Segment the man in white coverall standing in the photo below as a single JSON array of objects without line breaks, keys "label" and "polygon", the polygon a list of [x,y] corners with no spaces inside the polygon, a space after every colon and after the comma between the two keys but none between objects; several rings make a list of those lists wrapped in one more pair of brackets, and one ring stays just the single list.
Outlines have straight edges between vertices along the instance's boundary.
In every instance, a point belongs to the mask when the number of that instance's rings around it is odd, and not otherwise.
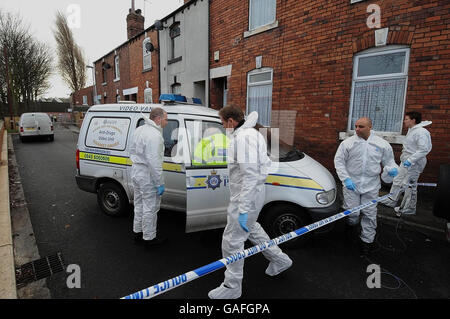
[{"label": "man in white coverall standing", "polygon": [[[271,162],[267,154],[267,146],[263,136],[254,128],[257,123],[258,116],[256,112],[251,113],[245,121],[241,108],[230,106],[222,109],[219,113],[223,126],[227,129],[227,133],[232,131],[227,152],[228,168],[230,187],[230,201],[227,212],[227,224],[223,234],[222,247],[223,256],[227,257],[244,250],[244,243],[248,239],[255,245],[271,240],[257,221],[265,200],[265,183]],[[243,259],[227,266],[224,282],[217,288],[209,292],[208,296],[212,299],[236,299],[241,297],[244,261]],[[265,272],[268,276],[275,276],[292,266],[292,260],[277,246],[273,246],[262,253],[270,262]]]},{"label": "man in white coverall standing", "polygon": [[[394,196],[383,203],[387,206],[393,207],[398,217],[402,214],[409,215],[413,215],[416,213],[417,193],[417,182],[427,163],[426,155],[431,151],[432,147],[431,139],[429,131],[423,127],[433,124],[429,121],[422,122],[422,117],[420,112],[409,112],[405,114],[404,125],[408,130],[403,146],[401,157],[400,156],[401,163],[398,176],[394,180],[390,192]],[[411,182],[412,186],[407,187],[402,201],[400,207],[395,207],[398,201],[400,188],[404,185],[409,185]]]},{"label": "man in white coverall standing", "polygon": [[[372,121],[368,118],[360,118],[355,125],[356,135],[344,140],[340,145],[335,156],[334,161],[337,174],[343,184],[344,208],[346,210],[369,202],[378,197],[381,186],[380,177],[381,170],[380,163],[384,168],[384,174],[394,178],[398,173],[398,167],[395,162],[392,147],[387,141],[371,133],[372,125]],[[377,206],[372,206],[359,212],[356,212],[348,216],[347,223],[347,231],[355,234],[359,221],[360,214],[361,212],[361,231],[360,236],[361,254],[368,255],[372,248],[376,233],[377,221]]]},{"label": "man in white coverall standing", "polygon": [[130,158],[133,164],[132,167],[131,178],[134,190],[134,224],[133,229],[136,243],[143,243],[148,247],[163,243],[166,239],[157,235],[157,214],[160,209],[161,197],[165,191],[163,175],[164,141],[162,133],[164,128],[167,124],[167,114],[162,108],[155,108],[150,115],[150,119],[144,116],[145,124],[137,129],[133,135],[130,151]]}]

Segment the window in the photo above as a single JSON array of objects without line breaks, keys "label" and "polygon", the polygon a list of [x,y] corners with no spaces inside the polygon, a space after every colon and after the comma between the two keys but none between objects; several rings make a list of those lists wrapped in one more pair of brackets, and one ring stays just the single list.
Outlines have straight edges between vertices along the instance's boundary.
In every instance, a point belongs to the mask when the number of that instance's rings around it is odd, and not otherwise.
[{"label": "window", "polygon": [[[179,127],[179,122],[175,120],[169,120],[167,125],[166,126],[163,131],[163,136],[164,140],[165,150],[164,156],[167,157],[175,157],[177,154],[178,137]],[[142,117],[138,122],[137,127],[143,126],[145,123],[145,121]]]},{"label": "window", "polygon": [[120,69],[119,60],[119,56],[115,56],[115,80],[119,80],[120,78]]},{"label": "window", "polygon": [[276,19],[276,0],[250,0],[249,25],[249,30],[253,30],[260,27],[273,23]]},{"label": "window", "polygon": [[181,93],[181,84],[179,83],[174,83],[171,87],[171,92],[172,94],[176,94],[180,95]]},{"label": "window", "polygon": [[223,135],[223,140],[219,138],[220,143],[218,143],[222,145],[217,145],[217,144],[212,147],[213,149],[217,148],[218,152],[215,154],[223,159],[219,162],[226,162],[226,132],[221,123],[209,121],[195,120],[186,120],[185,123],[187,130],[191,161],[201,163],[203,158],[196,158],[198,157],[202,157],[204,150],[201,148],[204,146],[201,141],[215,135]]},{"label": "window", "polygon": [[181,53],[180,37],[181,31],[179,22],[177,22],[170,27],[170,60],[172,60],[180,58],[182,54]]},{"label": "window", "polygon": [[352,88],[352,92],[348,130],[354,130],[355,122],[362,117],[368,117],[372,119],[373,123],[373,129],[376,131],[394,133],[401,133],[407,87],[409,56],[409,48],[398,49],[370,50],[355,56],[354,63],[354,70]]},{"label": "window", "polygon": [[83,96],[83,105],[88,105],[88,97],[87,96]]},{"label": "window", "polygon": [[247,101],[247,114],[250,114],[252,112],[257,111],[259,115],[259,119],[258,122],[262,125],[267,127],[271,125],[272,98],[273,80],[273,70],[270,68],[264,68],[249,72],[248,76]]},{"label": "window", "polygon": [[105,62],[103,63],[102,64],[102,78],[103,82],[102,82],[103,84],[107,83],[107,76],[106,72],[107,68],[107,64]]},{"label": "window", "polygon": [[146,38],[143,42],[143,71],[151,69],[152,66],[151,61],[151,53],[148,49],[148,45],[151,44],[151,40],[150,38]]}]

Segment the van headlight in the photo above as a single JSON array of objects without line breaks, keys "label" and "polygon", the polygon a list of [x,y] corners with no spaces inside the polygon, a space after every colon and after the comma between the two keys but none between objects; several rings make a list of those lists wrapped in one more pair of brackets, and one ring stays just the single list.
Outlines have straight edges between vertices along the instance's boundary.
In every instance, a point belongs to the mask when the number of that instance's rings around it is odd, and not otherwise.
[{"label": "van headlight", "polygon": [[335,189],[333,189],[331,190],[326,192],[318,193],[316,196],[316,198],[317,202],[323,205],[326,205],[334,201],[336,193]]}]

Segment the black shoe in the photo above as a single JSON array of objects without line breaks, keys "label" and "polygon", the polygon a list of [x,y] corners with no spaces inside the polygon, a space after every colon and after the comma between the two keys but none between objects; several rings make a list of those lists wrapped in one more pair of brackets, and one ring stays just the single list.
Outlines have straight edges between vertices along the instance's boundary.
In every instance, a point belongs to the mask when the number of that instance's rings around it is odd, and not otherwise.
[{"label": "black shoe", "polygon": [[352,225],[346,224],[345,227],[345,235],[346,239],[352,242],[356,242],[356,240],[358,236],[358,225]]},{"label": "black shoe", "polygon": [[360,243],[360,253],[362,257],[365,256],[369,256],[372,251],[372,246],[374,245],[370,243],[366,243],[362,241]]},{"label": "black shoe", "polygon": [[162,236],[157,236],[155,239],[147,241],[148,240],[144,240],[144,246],[148,248],[163,244],[164,243],[167,241],[167,238]]},{"label": "black shoe", "polygon": [[134,233],[134,242],[137,244],[142,244],[144,241],[143,237],[143,233],[142,232],[140,233]]}]

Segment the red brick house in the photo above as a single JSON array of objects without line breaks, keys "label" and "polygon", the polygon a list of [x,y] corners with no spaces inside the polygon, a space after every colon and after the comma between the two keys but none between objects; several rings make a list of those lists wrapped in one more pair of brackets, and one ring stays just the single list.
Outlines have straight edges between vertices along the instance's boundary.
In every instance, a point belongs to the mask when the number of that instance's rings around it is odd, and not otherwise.
[{"label": "red brick house", "polygon": [[333,158],[341,139],[353,133],[355,120],[362,116],[370,116],[378,133],[392,143],[398,161],[405,132],[401,122],[406,111],[420,111],[424,119],[434,121],[429,128],[433,142],[433,149],[428,158],[428,165],[421,179],[428,182],[437,182],[439,166],[450,161],[450,2],[442,0],[386,0],[382,1],[340,0],[333,1],[317,0],[246,0],[211,0],[210,5],[210,106],[218,110],[226,103],[240,106],[248,111],[259,110],[262,124],[280,128],[280,134],[283,139],[308,153],[334,172]]},{"label": "red brick house", "polygon": [[98,103],[102,104],[109,103],[115,103],[118,101],[157,102],[159,97],[159,66],[158,55],[153,49],[158,46],[158,31],[154,30],[153,26],[144,31],[144,18],[141,13],[140,9],[131,8],[127,18],[128,40],[101,58],[94,62],[95,66],[96,89]]},{"label": "red brick house", "polygon": [[72,95],[72,104],[75,106],[90,106],[94,105],[94,99],[93,86],[91,86],[82,89],[76,92]]}]

